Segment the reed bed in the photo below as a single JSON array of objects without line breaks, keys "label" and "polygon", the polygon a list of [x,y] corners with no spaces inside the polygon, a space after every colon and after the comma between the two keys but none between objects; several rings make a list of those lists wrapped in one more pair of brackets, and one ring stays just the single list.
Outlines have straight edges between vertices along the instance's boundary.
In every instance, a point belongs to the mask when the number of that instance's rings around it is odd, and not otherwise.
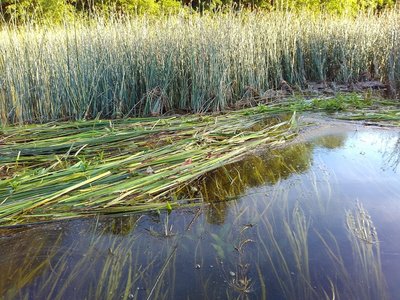
[{"label": "reed bed", "polygon": [[350,83],[366,77],[383,81],[392,92],[400,82],[400,14],[396,11],[389,11],[378,15],[362,15],[352,18],[323,15],[279,13],[222,13],[202,16],[186,14],[155,19],[151,17],[98,19],[94,21],[75,20],[58,27],[37,26],[30,24],[19,27],[8,25],[0,29],[0,118],[2,124],[13,123],[46,122],[61,119],[75,120],[132,116],[155,115],[176,111],[202,112],[223,110],[247,98],[268,96],[270,89],[282,89],[282,80],[286,81],[295,89],[305,87],[308,81],[334,81],[340,83]]},{"label": "reed bed", "polygon": [[264,119],[271,115],[252,109],[226,115],[210,116],[195,116],[159,119],[136,119],[112,122],[96,121],[71,123],[49,124],[39,126],[13,127],[3,130],[1,137],[2,145],[0,149],[2,179],[0,183],[0,223],[4,225],[46,219],[62,219],[97,213],[110,213],[165,208],[168,199],[167,208],[180,204],[180,200],[171,197],[171,191],[190,182],[204,174],[225,164],[239,159],[246,153],[261,145],[275,146],[296,135],[293,130],[295,114],[291,119],[267,124]]}]

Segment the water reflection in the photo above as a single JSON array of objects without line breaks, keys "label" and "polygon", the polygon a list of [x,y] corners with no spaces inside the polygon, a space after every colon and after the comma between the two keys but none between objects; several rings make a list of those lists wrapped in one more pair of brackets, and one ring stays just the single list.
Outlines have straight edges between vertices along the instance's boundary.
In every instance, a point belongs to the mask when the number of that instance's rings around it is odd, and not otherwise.
[{"label": "water reflection", "polygon": [[309,169],[312,164],[313,156],[313,149],[316,147],[322,147],[330,149],[339,148],[343,146],[347,135],[330,135],[318,138],[313,143],[299,144],[295,144],[282,149],[274,149],[260,155],[253,155],[248,157],[244,160],[216,170],[207,176],[201,183],[199,188],[205,201],[210,202],[225,200],[228,198],[233,198],[244,193],[247,188],[261,185],[266,183],[275,185],[278,181],[286,179],[293,174],[303,173]]},{"label": "water reflection", "polygon": [[294,174],[300,174],[306,172],[312,164],[313,158],[313,151],[315,147],[321,147],[329,149],[339,148],[343,146],[346,139],[346,135],[330,135],[317,138],[311,143],[302,143],[291,145],[282,149],[275,149],[256,155],[252,155],[243,160],[218,169],[209,174],[195,187],[192,185],[179,193],[176,197],[189,198],[201,197],[205,202],[211,203],[210,207],[208,220],[214,224],[221,224],[225,222],[227,208],[230,204],[228,200],[236,199],[239,196],[244,194],[247,189],[265,184],[273,185],[280,181],[288,178]]},{"label": "water reflection", "polygon": [[312,158],[312,146],[305,144],[297,144],[284,149],[276,149],[270,152],[260,155],[253,155],[248,157],[243,161],[231,164],[225,167],[218,169],[205,178],[201,183],[199,189],[204,200],[208,202],[222,201],[228,198],[233,198],[244,193],[245,189],[267,183],[274,184],[280,180],[288,178],[291,174],[304,172],[309,168]]},{"label": "water reflection", "polygon": [[400,163],[400,133],[399,133],[396,141],[394,144],[389,146],[388,149],[385,150],[384,155],[385,158],[387,162],[387,166],[388,164],[392,169],[396,170],[398,167]]},{"label": "water reflection", "polygon": [[337,135],[332,135],[322,136],[318,138],[313,141],[314,146],[318,146],[330,149],[340,148],[344,146],[347,137],[346,134],[341,134]]},{"label": "water reflection", "polygon": [[376,299],[394,298],[399,294],[400,264],[398,256],[386,255],[400,252],[400,246],[395,237],[399,219],[396,214],[400,209],[400,180],[393,169],[388,168],[384,149],[397,146],[399,135],[373,131],[324,136],[304,144],[299,144],[257,156],[253,155],[246,160],[216,171],[197,185],[191,187],[190,192],[204,197],[209,204],[200,207],[138,215],[112,216],[0,230],[0,248],[2,252],[0,268],[0,297],[6,299]]},{"label": "water reflection", "polygon": [[50,261],[60,250],[60,245],[62,238],[62,233],[57,226],[49,225],[42,228],[33,228],[25,227],[14,229],[0,229],[0,249],[2,249],[2,254],[0,257],[0,295],[5,298],[12,299],[17,296],[22,288],[33,283],[36,278],[39,277],[50,268]]},{"label": "water reflection", "polygon": [[140,215],[128,215],[130,216],[125,216],[115,217],[110,220],[104,229],[104,233],[110,233],[118,235],[124,235],[122,236],[128,235],[133,231],[134,227],[137,223],[137,222],[140,217]]},{"label": "water reflection", "polygon": [[213,224],[224,224],[226,220],[226,217],[230,203],[229,201],[220,201],[218,202],[210,203],[210,205],[206,211],[206,219],[208,223]]}]

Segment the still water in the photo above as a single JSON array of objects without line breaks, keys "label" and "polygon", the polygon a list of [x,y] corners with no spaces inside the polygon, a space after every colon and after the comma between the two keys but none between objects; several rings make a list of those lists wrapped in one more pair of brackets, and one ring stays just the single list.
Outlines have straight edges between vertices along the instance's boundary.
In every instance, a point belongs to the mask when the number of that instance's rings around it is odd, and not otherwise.
[{"label": "still water", "polygon": [[0,298],[9,299],[396,299],[400,293],[400,133],[388,130],[351,128],[318,135],[285,148],[250,156],[244,160],[213,172],[203,180],[176,194],[179,198],[204,198],[204,205],[174,210],[131,215],[109,216],[5,229],[0,229]]}]

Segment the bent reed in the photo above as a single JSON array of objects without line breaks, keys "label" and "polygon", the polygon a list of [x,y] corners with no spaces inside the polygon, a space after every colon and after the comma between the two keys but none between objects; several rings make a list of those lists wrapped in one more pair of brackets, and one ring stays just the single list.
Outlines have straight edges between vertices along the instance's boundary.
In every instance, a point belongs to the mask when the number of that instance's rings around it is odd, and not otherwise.
[{"label": "bent reed", "polygon": [[6,25],[0,31],[0,119],[2,124],[19,124],[57,120],[78,120],[96,118],[115,118],[133,116],[158,115],[170,112],[190,112],[221,111],[248,97],[263,97],[269,89],[279,89],[283,80],[287,82],[294,88],[302,88],[310,81],[331,81],[339,83],[350,83],[363,79],[373,79],[383,81],[392,92],[400,83],[400,13],[392,9],[379,15],[362,14],[357,17],[338,17],[321,14],[272,12],[268,13],[217,13],[203,16],[185,13],[159,18],[148,16],[120,19],[77,20],[57,27],[51,27],[30,25],[20,26]]},{"label": "bent reed", "polygon": [[265,119],[272,114],[251,109],[218,116],[198,116],[120,120],[115,122],[95,120],[91,121],[47,124],[39,126],[9,127],[0,133],[0,184],[0,226],[7,225],[80,217],[100,213],[117,213],[161,209],[202,201],[201,195],[196,199],[177,199],[174,195],[173,191],[186,185],[210,171],[241,158],[248,152],[262,145],[272,146],[281,144],[295,135],[295,113],[290,120],[282,121],[276,118],[270,123],[265,123]]}]

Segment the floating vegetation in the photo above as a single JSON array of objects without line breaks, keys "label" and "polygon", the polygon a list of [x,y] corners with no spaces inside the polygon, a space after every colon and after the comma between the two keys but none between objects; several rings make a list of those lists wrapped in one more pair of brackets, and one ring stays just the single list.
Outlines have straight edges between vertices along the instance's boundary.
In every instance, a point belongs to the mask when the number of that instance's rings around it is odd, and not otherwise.
[{"label": "floating vegetation", "polygon": [[400,103],[396,100],[384,100],[380,94],[373,96],[367,93],[348,93],[336,92],[331,95],[305,94],[278,99],[266,103],[261,99],[257,106],[256,111],[289,113],[290,112],[309,112],[326,113],[331,117],[338,119],[345,120],[364,121],[364,125],[383,125],[400,126]]},{"label": "floating vegetation", "polygon": [[398,126],[400,126],[400,110],[396,108],[392,109],[387,109],[384,111],[374,111],[358,113],[351,114],[346,116],[342,116],[339,118],[343,119],[352,120],[359,120],[369,122],[376,122],[374,123],[365,123],[368,125],[379,125],[378,122],[386,122],[393,125]]},{"label": "floating vegetation", "polygon": [[[174,207],[178,205],[178,199],[170,199],[170,191],[188,183],[208,172],[238,159],[246,153],[262,145],[273,146],[281,144],[295,135],[293,128],[294,114],[291,119],[282,121],[274,117],[270,124],[264,122],[272,114],[251,109],[226,115],[177,117],[161,119],[137,119],[113,122],[109,121],[94,121],[5,128],[0,137],[3,144],[0,150],[3,178],[0,182],[0,224],[16,224],[42,220],[62,219],[98,213],[112,213]],[[251,128],[260,123],[265,125],[255,131]],[[171,200],[168,204],[164,200]]]},{"label": "floating vegetation", "polygon": [[[368,152],[362,156],[356,150],[347,158],[343,155],[349,148],[353,149],[355,140],[360,139],[360,145],[364,148],[367,135],[357,131],[346,138],[341,131],[339,138],[324,137],[300,147],[293,145],[280,155],[268,149],[266,166],[282,166],[274,180],[259,181],[260,174],[269,174],[250,168],[249,163],[258,168],[261,163],[250,157],[249,162],[227,164],[222,174],[228,174],[233,184],[244,182],[245,188],[231,191],[237,201],[222,201],[181,209],[169,210],[164,202],[164,210],[124,215],[108,215],[28,226],[1,228],[0,249],[2,253],[0,268],[0,297],[6,299],[22,298],[57,299],[73,298],[130,299],[220,298],[237,299],[269,298],[276,299],[387,299],[397,295],[398,270],[386,264],[398,261],[385,255],[385,264],[381,264],[381,257],[387,251],[392,253],[398,249],[398,243],[392,244],[383,233],[379,241],[374,226],[385,230],[385,222],[375,223],[366,209],[375,199],[374,192],[378,192],[385,205],[391,203],[385,195],[398,194],[399,180],[397,176],[390,181],[377,177],[371,182],[351,181],[351,188],[346,189],[343,199],[343,184],[353,177],[337,177],[336,173],[346,167],[359,166],[363,175],[376,169],[363,163],[375,155]],[[364,201],[352,206],[354,195],[363,192],[357,184],[368,187],[368,194],[364,194]],[[376,151],[396,142],[398,135],[391,135],[391,140],[386,139],[384,145],[371,140]],[[251,176],[243,172],[252,172],[256,178],[253,182]],[[15,251],[21,244],[25,251]],[[380,166],[385,161],[373,161]],[[229,186],[221,185],[229,193]],[[393,170],[389,169],[385,172],[392,174]],[[358,234],[362,231],[370,234]],[[343,161],[336,160],[335,155]]]}]

